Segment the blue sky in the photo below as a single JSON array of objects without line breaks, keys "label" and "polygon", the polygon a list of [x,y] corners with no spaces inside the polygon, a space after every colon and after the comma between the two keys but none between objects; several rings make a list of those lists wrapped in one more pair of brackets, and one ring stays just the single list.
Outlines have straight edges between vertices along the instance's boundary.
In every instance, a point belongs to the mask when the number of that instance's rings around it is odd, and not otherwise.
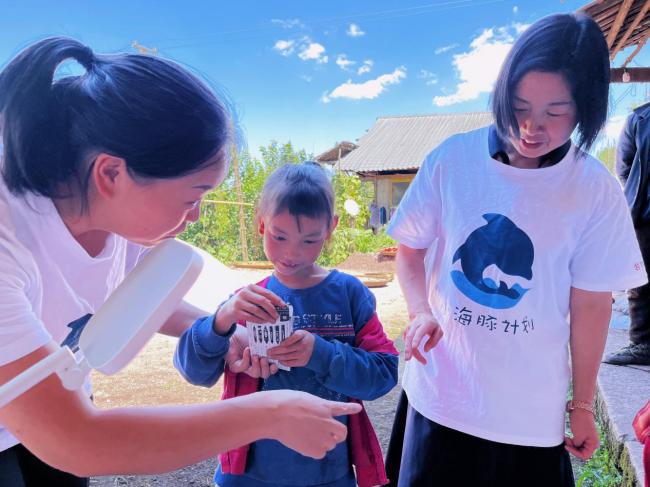
[{"label": "blue sky", "polygon": [[[325,2],[285,0],[193,1],[25,1],[4,5],[0,17],[0,66],[31,42],[49,35],[67,35],[77,38],[99,52],[135,52],[131,42],[158,49],[159,54],[187,65],[229,94],[237,109],[251,153],[272,140],[291,143],[317,155],[342,140],[356,141],[379,116],[432,113],[482,111],[487,109],[489,89],[508,48],[525,26],[550,13],[574,11],[587,2],[572,0],[442,0],[432,1],[337,0]],[[612,91],[612,116],[608,133],[614,137],[630,107],[648,98],[646,85],[617,86]],[[643,49],[632,64],[650,65],[650,48]],[[630,49],[618,55],[613,64],[618,67],[629,53]]]}]

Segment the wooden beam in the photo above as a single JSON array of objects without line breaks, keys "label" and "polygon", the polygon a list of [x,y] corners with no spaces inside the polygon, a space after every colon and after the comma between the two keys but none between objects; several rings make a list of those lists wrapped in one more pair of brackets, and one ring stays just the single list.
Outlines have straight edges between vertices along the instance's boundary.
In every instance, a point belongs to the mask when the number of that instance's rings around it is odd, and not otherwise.
[{"label": "wooden beam", "polygon": [[611,49],[622,25],[632,4],[634,0],[624,0],[619,10],[615,20],[609,32],[607,39],[607,43],[610,49]]},{"label": "wooden beam", "polygon": [[650,23],[643,22],[641,26],[634,32],[628,40],[626,44],[628,44],[624,48],[637,44],[642,41],[645,36],[650,28]]},{"label": "wooden beam", "polygon": [[650,8],[650,0],[646,0],[643,5],[641,9],[637,14],[633,22],[627,29],[624,35],[621,39],[611,51],[610,54],[610,60],[613,60],[619,51],[625,47],[625,43],[643,19]]},{"label": "wooden beam", "polygon": [[633,59],[643,47],[646,43],[650,35],[650,30],[646,30],[641,38],[637,42],[636,47],[633,52],[629,55],[621,66],[621,68],[626,68],[627,66]]},{"label": "wooden beam", "polygon": [[625,71],[629,74],[630,78],[629,82],[632,83],[650,82],[650,68],[615,68],[611,70],[611,83],[623,83],[623,72]]}]

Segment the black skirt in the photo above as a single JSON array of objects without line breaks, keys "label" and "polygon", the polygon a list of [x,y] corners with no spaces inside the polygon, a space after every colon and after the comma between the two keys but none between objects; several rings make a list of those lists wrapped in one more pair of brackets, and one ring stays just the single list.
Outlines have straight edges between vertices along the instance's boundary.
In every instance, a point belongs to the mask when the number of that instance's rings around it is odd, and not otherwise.
[{"label": "black skirt", "polygon": [[44,463],[22,445],[18,444],[0,453],[0,486],[5,487],[87,487],[90,479],[77,477],[73,475],[56,469]]},{"label": "black skirt", "polygon": [[448,487],[575,487],[569,455],[563,444],[553,447],[535,447],[505,444],[478,438],[438,424],[424,417],[409,405],[406,395],[403,391],[397,409],[386,460],[387,473],[391,487],[417,487],[421,486]]}]

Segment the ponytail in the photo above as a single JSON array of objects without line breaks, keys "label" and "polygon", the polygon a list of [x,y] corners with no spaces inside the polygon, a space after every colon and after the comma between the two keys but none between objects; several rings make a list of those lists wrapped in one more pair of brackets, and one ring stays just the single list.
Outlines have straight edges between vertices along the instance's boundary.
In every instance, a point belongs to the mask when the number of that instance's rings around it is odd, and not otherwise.
[{"label": "ponytail", "polygon": [[[15,194],[31,192],[52,198],[79,196],[83,204],[87,203],[88,182],[94,157],[103,152],[124,159],[131,174],[143,178],[176,178],[200,169],[221,150],[226,158],[229,151],[223,150],[232,140],[234,127],[232,112],[226,98],[219,99],[203,82],[175,63],[157,57],[134,54],[97,55],[88,47],[73,39],[57,37],[40,41],[26,48],[0,72],[0,116],[3,120],[4,160],[0,167],[5,184]],[[66,59],[73,59],[86,69],[84,74],[55,79],[56,68]]]},{"label": "ponytail", "polygon": [[91,71],[95,56],[89,48],[74,40],[65,38],[49,38],[29,46],[5,67],[0,76],[0,111],[3,115],[3,139],[5,156],[1,174],[10,191],[21,194],[27,190],[50,197],[58,196],[57,189],[77,173],[73,163],[74,157],[69,143],[67,106],[61,103],[61,94],[54,89],[53,79],[57,66],[66,59],[74,58],[87,70]]}]

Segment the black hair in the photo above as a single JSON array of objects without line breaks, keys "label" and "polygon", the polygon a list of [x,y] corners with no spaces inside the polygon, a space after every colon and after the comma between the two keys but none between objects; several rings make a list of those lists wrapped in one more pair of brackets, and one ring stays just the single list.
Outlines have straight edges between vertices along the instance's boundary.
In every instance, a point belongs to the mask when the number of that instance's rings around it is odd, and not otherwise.
[{"label": "black hair", "polygon": [[541,19],[526,29],[513,46],[500,70],[491,99],[492,110],[496,126],[500,136],[506,140],[513,132],[518,137],[519,129],[513,106],[514,93],[518,84],[527,73],[534,71],[557,73],[563,75],[570,88],[576,108],[576,118],[578,134],[577,146],[586,151],[591,147],[607,119],[610,73],[609,50],[602,32],[594,20],[583,14],[572,13],[551,15]]},{"label": "black hair", "polygon": [[[229,155],[225,148],[232,141],[233,120],[227,104],[223,102],[199,79],[173,62],[152,56],[134,54],[97,55],[88,47],[73,39],[54,36],[32,44],[19,53],[0,73],[0,115],[3,119],[4,158],[2,176],[7,187],[15,194],[30,192],[52,198],[78,196],[87,204],[88,181],[94,159],[101,152],[125,159],[130,175],[146,179],[164,179],[180,177],[200,169],[223,149],[225,162]],[[54,79],[57,66],[71,57],[85,68],[85,74]]]},{"label": "black hair", "polygon": [[273,172],[266,180],[257,207],[257,218],[260,219],[269,216],[275,216],[285,211],[296,217],[305,216],[311,218],[325,218],[329,229],[332,223],[334,216],[335,199],[333,187],[324,169],[318,164],[314,162],[306,162],[299,164],[285,164]]}]

